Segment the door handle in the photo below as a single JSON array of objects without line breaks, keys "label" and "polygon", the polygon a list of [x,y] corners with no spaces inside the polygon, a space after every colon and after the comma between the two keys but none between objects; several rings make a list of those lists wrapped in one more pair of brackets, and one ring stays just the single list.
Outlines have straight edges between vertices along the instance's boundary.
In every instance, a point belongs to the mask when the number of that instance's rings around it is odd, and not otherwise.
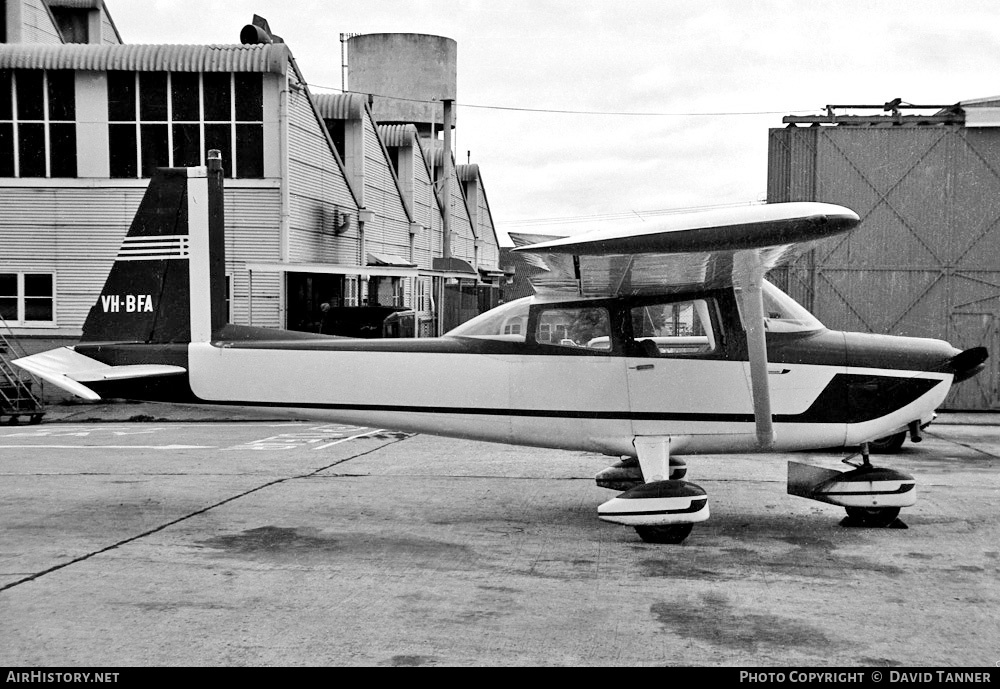
[{"label": "door handle", "polygon": [[632,367],[629,367],[630,369],[640,371],[646,370],[650,370],[655,368],[655,364],[643,364]]}]

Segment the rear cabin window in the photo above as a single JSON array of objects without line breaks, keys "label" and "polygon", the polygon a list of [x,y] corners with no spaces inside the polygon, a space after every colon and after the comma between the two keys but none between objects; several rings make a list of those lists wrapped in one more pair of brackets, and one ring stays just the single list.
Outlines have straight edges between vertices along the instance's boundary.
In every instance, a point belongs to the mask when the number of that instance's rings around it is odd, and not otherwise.
[{"label": "rear cabin window", "polygon": [[634,307],[630,310],[633,338],[630,355],[648,357],[698,355],[714,352],[717,346],[710,315],[710,303],[704,298],[677,302],[653,303]]},{"label": "rear cabin window", "polygon": [[445,336],[470,337],[518,342],[524,342],[527,329],[528,316],[532,297],[526,297],[504,304],[485,312],[448,332]]}]

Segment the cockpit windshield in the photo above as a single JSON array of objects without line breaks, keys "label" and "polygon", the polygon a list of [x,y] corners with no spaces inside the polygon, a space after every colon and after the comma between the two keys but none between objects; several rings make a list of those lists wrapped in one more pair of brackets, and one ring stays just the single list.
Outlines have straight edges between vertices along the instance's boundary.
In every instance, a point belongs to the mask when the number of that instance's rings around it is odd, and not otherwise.
[{"label": "cockpit windshield", "polygon": [[763,305],[765,328],[768,332],[790,333],[811,331],[824,328],[822,323],[793,299],[771,283],[765,279],[763,283]]},{"label": "cockpit windshield", "polygon": [[462,324],[444,335],[450,337],[473,337],[520,342],[524,342],[527,329],[528,316],[532,297],[524,297],[496,307]]}]

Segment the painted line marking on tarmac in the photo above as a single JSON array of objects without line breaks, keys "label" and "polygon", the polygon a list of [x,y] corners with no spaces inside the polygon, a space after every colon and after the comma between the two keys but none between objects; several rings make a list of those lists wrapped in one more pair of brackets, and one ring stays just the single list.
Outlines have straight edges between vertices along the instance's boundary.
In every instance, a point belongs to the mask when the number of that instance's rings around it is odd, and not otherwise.
[{"label": "painted line marking on tarmac", "polygon": [[385,429],[376,429],[371,431],[340,439],[318,447],[312,448],[315,450],[319,450],[351,440],[381,432]]},{"label": "painted line marking on tarmac", "polygon": [[87,437],[94,433],[110,433],[116,436],[138,435],[151,434],[165,429],[161,428],[151,428],[140,430],[129,430],[110,428],[104,428],[96,429],[90,428],[85,430],[74,428],[52,429],[22,431],[10,433],[0,434],[0,438],[4,438],[19,437],[24,438],[47,437]]},{"label": "painted line marking on tarmac", "polygon": [[158,449],[169,450],[192,449],[214,449],[216,446],[190,445],[57,445],[35,444],[11,445],[1,444],[0,449],[6,449],[10,448],[21,449],[29,448],[44,449]]},{"label": "painted line marking on tarmac", "polygon": [[[384,429],[365,430],[368,427],[348,425],[328,424],[308,428],[295,432],[283,433],[225,448],[225,450],[291,450],[324,443],[311,449],[323,449],[340,443],[380,432]],[[366,431],[348,436],[346,434],[357,431]]]}]

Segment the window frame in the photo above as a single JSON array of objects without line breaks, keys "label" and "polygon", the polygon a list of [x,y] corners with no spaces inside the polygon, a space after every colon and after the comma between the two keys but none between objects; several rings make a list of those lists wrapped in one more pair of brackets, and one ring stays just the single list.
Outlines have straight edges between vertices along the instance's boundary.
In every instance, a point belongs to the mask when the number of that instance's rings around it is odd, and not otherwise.
[{"label": "window frame", "polygon": [[[16,300],[16,319],[12,320],[8,319],[3,319],[7,327],[30,328],[47,328],[58,327],[57,294],[57,286],[56,273],[52,271],[26,270],[21,271],[0,269],[0,275],[16,275],[16,295],[10,295],[0,294],[0,298],[9,298],[13,296]],[[49,276],[51,285],[51,294],[48,298],[51,302],[52,319],[47,321],[35,320],[26,320],[26,299],[39,299],[43,297],[28,296],[25,292],[25,277],[35,275],[42,275]]]},{"label": "window frame", "polygon": [[[10,117],[0,119],[0,126],[10,125],[10,149],[12,154],[10,173],[2,176],[20,179],[74,179],[79,177],[77,138],[77,108],[75,88],[76,70],[20,69],[3,69],[7,76],[3,81],[9,84],[9,92],[5,97],[9,99]],[[27,72],[36,72],[41,74],[41,117],[22,117],[18,89],[18,76],[25,80]],[[41,127],[41,156],[44,160],[44,173],[24,175],[27,157],[22,153],[22,128],[27,132],[29,127]],[[53,72],[66,73],[69,87],[67,94],[69,99],[68,106],[71,111],[71,118],[57,119],[53,114],[52,83],[50,76]],[[54,174],[54,142],[64,140],[67,145],[60,144],[61,153],[70,153],[72,158],[65,171],[72,170],[72,175]],[[65,133],[61,137],[55,134],[54,127]],[[58,172],[64,172],[61,164]],[[6,155],[1,150],[0,155]]]},{"label": "window frame", "polygon": [[[571,356],[577,355],[594,356],[621,356],[621,310],[613,299],[596,299],[592,300],[550,301],[531,304],[528,314],[524,343],[530,348],[537,348],[548,353]],[[598,309],[603,309],[606,314],[610,348],[593,348],[585,346],[571,346],[550,342],[538,341],[536,336],[542,326],[549,325],[549,333],[559,333],[559,327],[541,322],[543,314],[550,311],[564,311],[580,309]]]},{"label": "window frame", "polygon": [[[160,71],[156,72],[113,70],[133,77],[131,89],[135,99],[130,119],[114,119],[111,111],[110,88],[107,95],[108,105],[108,134],[109,176],[113,179],[148,179],[147,170],[151,167],[179,167],[192,164],[205,165],[209,148],[206,134],[228,127],[228,137],[224,135],[215,141],[226,139],[227,150],[223,150],[225,177],[232,179],[261,179],[265,178],[264,103],[264,80],[262,74],[255,72],[194,72]],[[206,119],[207,102],[205,88],[205,74],[228,76],[228,120]],[[143,112],[142,75],[164,73],[166,108],[164,119],[149,117]],[[175,117],[175,75],[197,76],[197,119]],[[135,158],[129,165],[128,172],[134,164],[135,175],[123,174],[109,168],[118,142],[123,140],[113,129],[130,126],[135,129],[130,141],[134,147]],[[244,100],[237,88],[238,77],[254,75],[259,81],[260,111],[258,120],[237,119],[246,108],[238,104]],[[192,131],[197,126],[198,142],[198,161],[183,160],[185,148],[177,149],[183,133]],[[156,152],[153,147],[164,142],[152,139],[154,130],[165,129],[166,145],[161,147],[166,159],[162,166],[155,160],[149,165],[144,165],[146,150]],[[240,142],[246,139],[249,132],[258,132],[259,149],[241,156]],[[254,173],[245,175],[245,168]],[[151,106],[147,99],[147,112]]]},{"label": "window frame", "polygon": [[642,308],[653,305],[662,305],[686,303],[705,302],[709,321],[705,326],[711,327],[711,335],[708,340],[712,345],[712,349],[708,351],[675,352],[660,352],[656,358],[711,359],[728,358],[726,331],[721,313],[720,294],[713,291],[654,295],[630,299],[624,306],[623,315],[625,322],[626,349],[630,356],[637,356],[636,352],[640,351],[637,346],[638,342],[651,336],[635,336],[633,329],[632,311],[637,308]]}]

